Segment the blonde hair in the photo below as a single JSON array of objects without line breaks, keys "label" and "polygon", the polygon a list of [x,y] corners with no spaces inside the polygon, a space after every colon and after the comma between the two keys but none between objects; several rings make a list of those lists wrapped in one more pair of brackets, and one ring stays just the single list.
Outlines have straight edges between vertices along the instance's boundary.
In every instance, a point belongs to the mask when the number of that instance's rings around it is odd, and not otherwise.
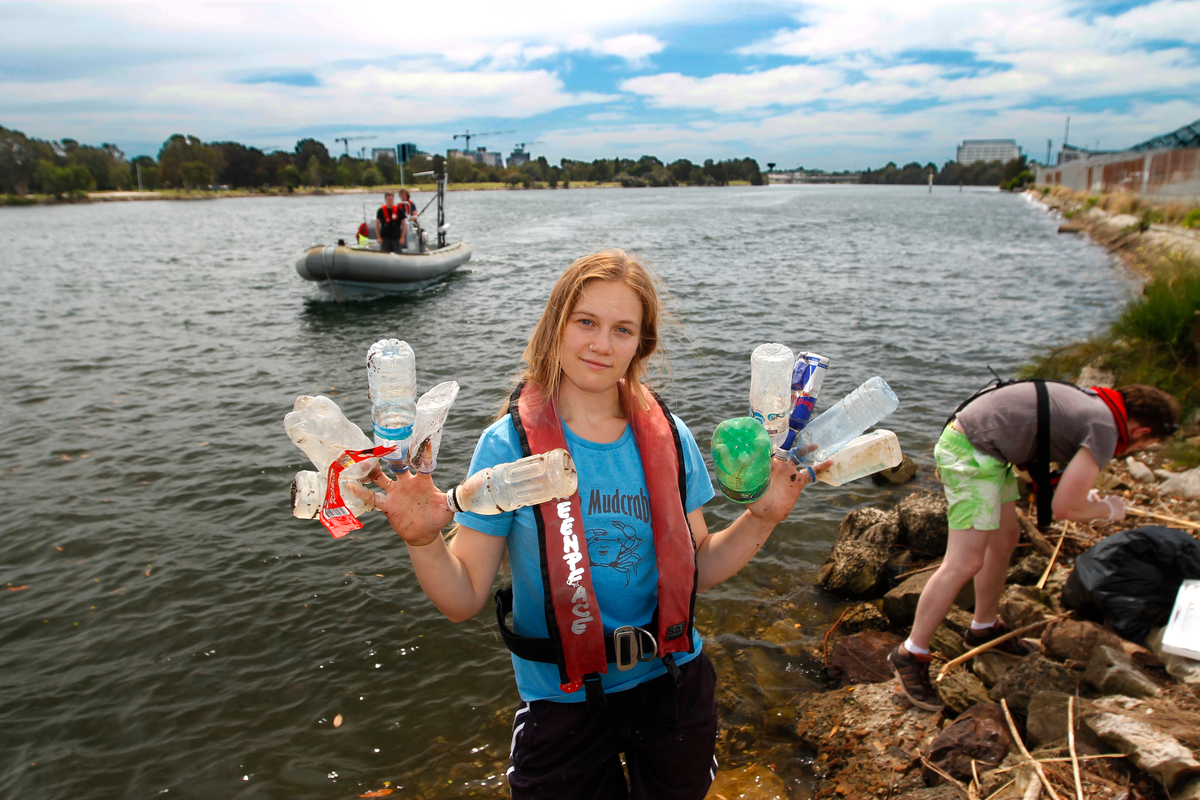
[{"label": "blonde hair", "polygon": [[665,350],[659,336],[660,318],[664,317],[659,280],[641,258],[618,249],[612,249],[582,257],[570,265],[557,280],[522,357],[527,367],[518,375],[518,382],[530,381],[540,386],[552,397],[556,396],[562,373],[561,356],[564,333],[570,316],[584,288],[592,281],[612,281],[622,283],[632,288],[642,304],[642,318],[639,334],[639,344],[619,387],[622,406],[627,412],[631,407],[631,401],[644,408],[646,403],[643,393],[634,391],[645,377],[649,358],[656,353],[665,361]]}]

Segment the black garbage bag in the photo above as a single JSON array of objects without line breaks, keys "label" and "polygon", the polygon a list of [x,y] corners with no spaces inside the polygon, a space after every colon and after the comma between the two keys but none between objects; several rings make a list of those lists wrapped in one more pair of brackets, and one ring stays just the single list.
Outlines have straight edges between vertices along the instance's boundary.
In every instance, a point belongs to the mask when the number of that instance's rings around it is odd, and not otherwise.
[{"label": "black garbage bag", "polygon": [[1079,555],[1064,588],[1062,602],[1066,608],[1078,611],[1084,616],[1108,622],[1119,635],[1128,640],[1142,643],[1152,627],[1166,624],[1183,579],[1200,579],[1200,543],[1185,532],[1165,527],[1149,526],[1115,533]]}]

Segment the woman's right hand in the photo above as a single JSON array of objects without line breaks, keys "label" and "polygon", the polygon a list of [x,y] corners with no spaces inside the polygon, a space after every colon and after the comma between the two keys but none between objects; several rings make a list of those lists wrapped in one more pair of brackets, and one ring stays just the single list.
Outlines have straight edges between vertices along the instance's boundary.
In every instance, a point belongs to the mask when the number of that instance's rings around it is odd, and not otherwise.
[{"label": "woman's right hand", "polygon": [[384,514],[395,531],[408,545],[418,547],[430,544],[440,537],[441,531],[453,521],[453,514],[448,505],[445,494],[439,491],[428,474],[407,472],[394,479],[389,479],[380,467],[367,477],[383,489],[383,495],[353,486],[352,489],[356,496]]}]

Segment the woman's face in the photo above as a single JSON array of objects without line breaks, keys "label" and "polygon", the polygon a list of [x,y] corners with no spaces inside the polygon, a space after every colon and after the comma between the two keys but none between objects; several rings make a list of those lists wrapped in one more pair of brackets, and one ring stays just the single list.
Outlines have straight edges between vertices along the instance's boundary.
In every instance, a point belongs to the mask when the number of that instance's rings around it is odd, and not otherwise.
[{"label": "woman's face", "polygon": [[641,339],[642,305],[637,293],[627,284],[615,281],[593,280],[585,286],[569,316],[562,340],[561,364],[564,381],[588,393],[605,393],[614,389],[625,374],[638,349]]}]

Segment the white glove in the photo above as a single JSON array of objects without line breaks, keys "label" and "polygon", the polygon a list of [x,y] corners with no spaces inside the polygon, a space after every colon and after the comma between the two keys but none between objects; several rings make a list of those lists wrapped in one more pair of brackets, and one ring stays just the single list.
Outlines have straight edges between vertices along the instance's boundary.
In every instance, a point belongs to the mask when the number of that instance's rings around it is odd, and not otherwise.
[{"label": "white glove", "polygon": [[1103,518],[1107,521],[1120,521],[1126,518],[1124,503],[1123,499],[1118,496],[1101,497],[1097,489],[1093,489],[1089,491],[1087,498],[1091,503],[1104,503],[1108,508],[1107,515]]}]

